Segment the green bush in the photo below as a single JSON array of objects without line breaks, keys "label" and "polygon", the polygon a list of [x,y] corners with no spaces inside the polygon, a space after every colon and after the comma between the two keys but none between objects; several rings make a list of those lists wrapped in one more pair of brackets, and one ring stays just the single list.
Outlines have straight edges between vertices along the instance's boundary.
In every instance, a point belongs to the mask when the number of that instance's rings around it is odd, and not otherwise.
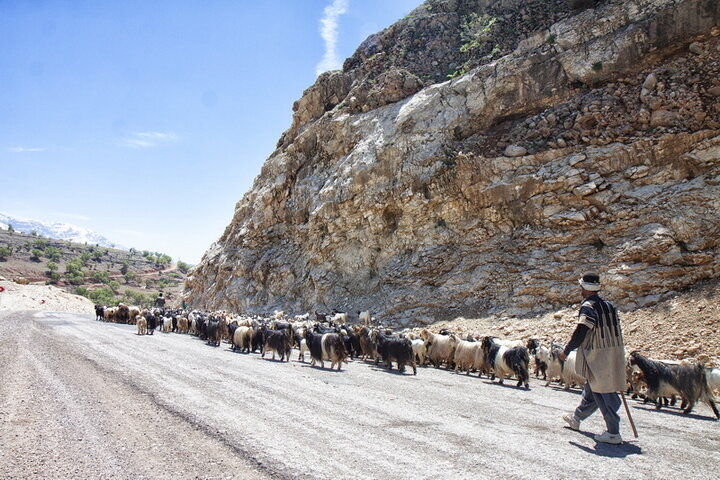
[{"label": "green bush", "polygon": [[85,287],[77,287],[74,292],[77,295],[84,296],[88,298],[89,289]]},{"label": "green bush", "polygon": [[75,259],[67,263],[66,268],[66,274],[76,275],[80,275],[84,276],[84,273],[82,269],[83,265],[79,259]]},{"label": "green bush", "polygon": [[66,272],[65,278],[66,276],[66,281],[72,285],[74,285],[78,286],[84,284],[85,282],[84,276],[75,274],[70,274],[69,276]]},{"label": "green bush", "polygon": [[126,303],[143,307],[147,307],[152,306],[152,299],[148,296],[140,292],[138,292],[128,289],[123,292],[122,301]]},{"label": "green bush", "polygon": [[471,52],[480,48],[485,44],[487,36],[490,32],[497,21],[497,17],[492,17],[488,15],[479,15],[476,13],[471,13],[465,17],[464,21],[461,26],[461,40],[463,43],[460,48],[460,52],[465,53]]},{"label": "green bush", "polygon": [[13,252],[12,251],[10,248],[9,248],[4,247],[0,248],[0,259],[4,260],[8,258],[7,257],[11,256]]},{"label": "green bush", "polygon": [[93,301],[94,303],[102,305],[110,305],[116,303],[115,296],[112,290],[108,287],[102,287],[102,288],[94,290],[90,292],[85,296]]},{"label": "green bush", "polygon": [[190,265],[184,262],[179,260],[177,264],[177,268],[184,274],[187,274],[191,267]]},{"label": "green bush", "polygon": [[119,293],[119,290],[120,286],[119,282],[113,280],[108,282],[108,287],[115,293]]},{"label": "green bush", "polygon": [[59,272],[53,271],[54,272],[50,272],[49,276],[51,280],[51,283],[56,283],[60,280],[61,276]]},{"label": "green bush", "polygon": [[135,273],[131,272],[128,272],[124,274],[124,277],[126,284],[130,284],[128,283],[133,282],[137,279],[137,275]]},{"label": "green bush", "polygon": [[39,262],[41,257],[43,253],[42,250],[35,248],[33,248],[30,253],[31,253],[31,260]]},{"label": "green bush", "polygon": [[47,263],[47,267],[50,272],[55,272],[58,270],[59,266],[56,262],[52,261],[50,261]]},{"label": "green bush", "polygon": [[94,271],[90,276],[90,278],[93,282],[106,284],[110,282],[110,279],[109,274],[107,271],[103,272],[98,271]]},{"label": "green bush", "polygon": [[44,256],[49,259],[55,262],[59,261],[61,257],[61,252],[59,248],[51,246],[47,246],[44,250]]}]

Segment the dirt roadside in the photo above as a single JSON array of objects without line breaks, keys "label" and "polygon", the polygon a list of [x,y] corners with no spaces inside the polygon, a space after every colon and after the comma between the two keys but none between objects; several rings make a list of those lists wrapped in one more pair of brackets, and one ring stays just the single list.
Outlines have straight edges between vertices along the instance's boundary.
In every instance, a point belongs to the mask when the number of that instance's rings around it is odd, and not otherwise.
[{"label": "dirt roadside", "polygon": [[225,478],[260,479],[267,477],[235,451],[233,447],[202,428],[157,405],[150,394],[138,390],[131,382],[78,353],[79,345],[55,335],[51,326],[35,321],[33,316],[45,313],[0,312],[0,364],[4,366],[0,389],[0,479],[76,479],[105,478],[134,480],[139,479],[169,479],[184,478],[221,479]]}]

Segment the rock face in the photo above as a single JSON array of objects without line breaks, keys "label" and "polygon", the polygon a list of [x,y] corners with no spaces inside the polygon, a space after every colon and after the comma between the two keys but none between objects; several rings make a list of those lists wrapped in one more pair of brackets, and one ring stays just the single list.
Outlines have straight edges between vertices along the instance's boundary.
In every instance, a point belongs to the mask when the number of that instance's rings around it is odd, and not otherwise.
[{"label": "rock face", "polygon": [[613,0],[590,2],[506,0],[439,0],[426,2],[402,21],[365,41],[341,71],[322,75],[295,105],[295,120],[236,209],[232,223],[208,251],[185,285],[191,306],[248,312],[329,310],[371,310],[375,316],[405,325],[491,312],[521,315],[566,305],[578,296],[577,278],[587,269],[601,272],[608,297],[626,310],[653,303],[667,294],[720,274],[720,101],[720,3],[715,0]]}]

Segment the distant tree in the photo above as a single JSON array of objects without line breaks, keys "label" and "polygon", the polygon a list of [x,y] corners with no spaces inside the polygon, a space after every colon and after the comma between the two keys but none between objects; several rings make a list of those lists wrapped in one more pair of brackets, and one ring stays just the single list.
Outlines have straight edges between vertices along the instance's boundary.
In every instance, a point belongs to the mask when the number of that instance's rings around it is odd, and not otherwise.
[{"label": "distant tree", "polygon": [[90,259],[92,255],[90,252],[83,252],[80,256],[80,261],[83,266],[87,265],[87,264]]},{"label": "distant tree", "polygon": [[124,274],[124,278],[127,285],[128,284],[135,281],[137,279],[137,275],[135,273],[131,272],[128,272]]},{"label": "distant tree", "polygon": [[82,275],[72,274],[68,274],[66,273],[65,277],[67,282],[71,284],[72,285],[77,285],[75,286],[81,285],[85,283],[85,279]]},{"label": "distant tree", "polygon": [[94,303],[102,305],[111,305],[116,303],[115,295],[112,289],[107,286],[94,290],[88,293],[86,296],[91,299]]},{"label": "distant tree", "polygon": [[30,251],[31,255],[30,259],[34,261],[39,262],[43,252],[42,250],[35,248],[34,248]]},{"label": "distant tree", "polygon": [[99,250],[95,250],[92,255],[92,259],[97,262],[99,262],[102,260],[103,252]]},{"label": "distant tree", "polygon": [[37,248],[43,250],[48,246],[48,243],[46,239],[44,239],[40,238],[40,239],[35,240],[33,244],[34,244],[35,248]]},{"label": "distant tree", "polygon": [[59,267],[57,263],[53,261],[49,261],[47,264],[47,266],[48,270],[52,273],[57,271]]},{"label": "distant tree", "polygon": [[84,296],[89,298],[88,295],[89,291],[87,287],[77,287],[74,292],[77,295]]},{"label": "distant tree", "polygon": [[191,267],[190,265],[184,262],[179,260],[177,264],[178,269],[184,274],[187,274]]},{"label": "distant tree", "polygon": [[108,272],[93,271],[90,277],[91,280],[96,283],[100,283],[107,284],[110,282],[110,278]]},{"label": "distant tree", "polygon": [[123,275],[127,274],[129,269],[129,264],[128,260],[123,260],[122,265],[120,271]]},{"label": "distant tree", "polygon": [[31,237],[32,236],[36,236],[38,235],[36,231],[34,230],[30,232]]},{"label": "distant tree", "polygon": [[56,283],[60,280],[61,276],[60,273],[56,272],[50,272],[49,276],[51,280],[51,283]]},{"label": "distant tree", "polygon": [[49,259],[55,262],[59,261],[61,257],[61,252],[59,248],[51,246],[47,246],[44,250],[44,256]]},{"label": "distant tree", "polygon": [[129,254],[131,255],[135,255],[137,252],[138,251],[134,248],[132,246],[129,250]]},{"label": "distant tree", "polygon": [[120,286],[119,282],[115,281],[116,280],[112,280],[108,282],[108,287],[115,293],[119,293]]},{"label": "distant tree", "polygon": [[8,224],[8,232],[12,233],[15,232],[15,231],[12,225],[10,224]]},{"label": "distant tree", "polygon": [[149,251],[145,250],[142,251],[142,256],[144,257],[148,257],[152,254]]},{"label": "distant tree", "polygon": [[84,272],[82,270],[83,265],[80,259],[74,259],[66,264],[66,273],[84,275]]},{"label": "distant tree", "polygon": [[169,256],[165,254],[157,254],[156,261],[156,265],[166,265],[172,262],[172,258]]},{"label": "distant tree", "polygon": [[13,253],[11,249],[6,247],[1,247],[0,250],[0,260],[5,261],[6,261],[7,257],[10,257]]}]

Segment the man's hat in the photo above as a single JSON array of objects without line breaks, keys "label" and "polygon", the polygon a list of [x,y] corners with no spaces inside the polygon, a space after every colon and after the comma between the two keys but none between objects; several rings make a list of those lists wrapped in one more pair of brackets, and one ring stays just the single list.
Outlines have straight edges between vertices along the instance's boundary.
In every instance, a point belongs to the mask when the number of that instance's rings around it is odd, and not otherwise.
[{"label": "man's hat", "polygon": [[588,291],[599,291],[601,288],[599,275],[595,273],[586,273],[580,278],[578,282],[582,287],[584,289]]}]

